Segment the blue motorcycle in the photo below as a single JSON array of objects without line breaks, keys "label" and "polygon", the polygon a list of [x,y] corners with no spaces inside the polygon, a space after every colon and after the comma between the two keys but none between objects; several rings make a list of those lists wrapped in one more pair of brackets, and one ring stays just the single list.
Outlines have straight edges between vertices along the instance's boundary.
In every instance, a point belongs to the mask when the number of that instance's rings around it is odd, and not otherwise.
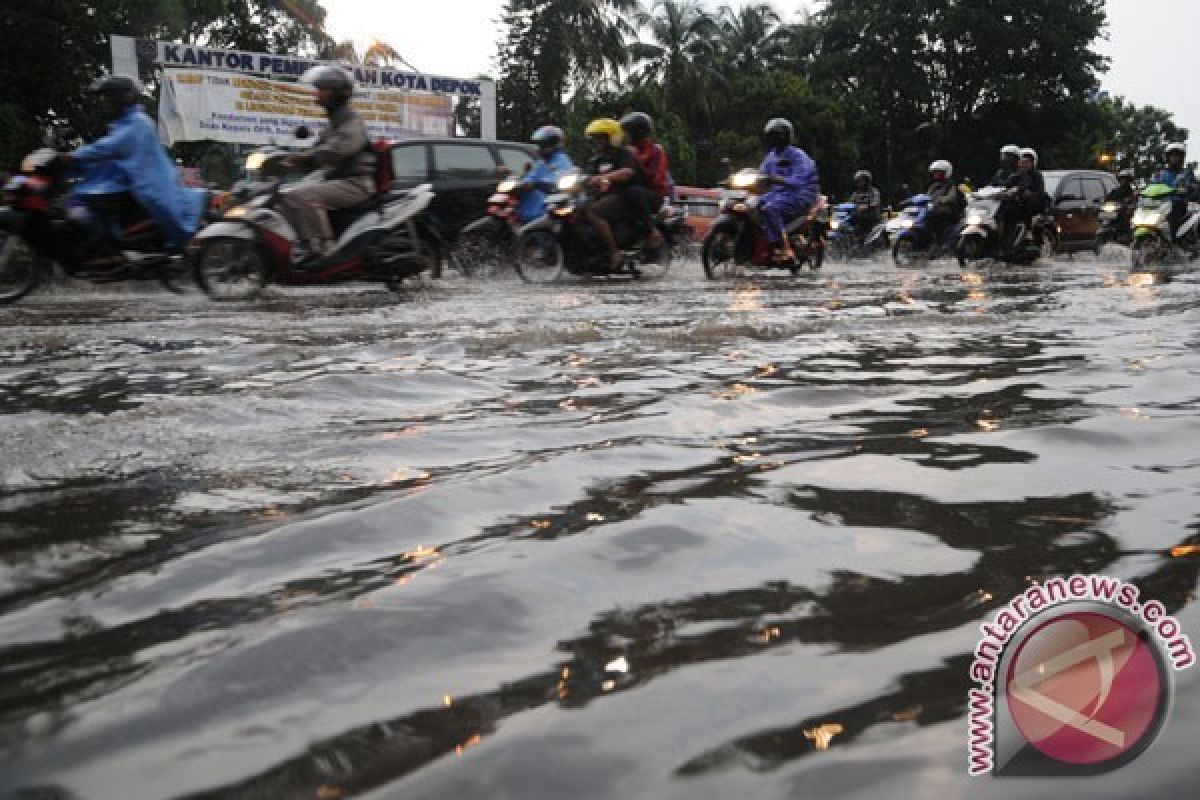
[{"label": "blue motorcycle", "polygon": [[878,250],[888,248],[888,233],[884,222],[880,221],[868,231],[859,232],[854,224],[854,216],[858,206],[854,203],[848,202],[835,205],[829,224],[827,251],[830,257],[839,260],[846,260],[852,258],[868,258]]},{"label": "blue motorcycle", "polygon": [[961,226],[961,220],[947,226],[936,240],[928,219],[931,208],[931,198],[926,194],[919,194],[904,200],[904,208],[899,217],[892,221],[895,226],[895,241],[892,249],[893,261],[897,267],[915,267],[937,258],[953,254]]}]

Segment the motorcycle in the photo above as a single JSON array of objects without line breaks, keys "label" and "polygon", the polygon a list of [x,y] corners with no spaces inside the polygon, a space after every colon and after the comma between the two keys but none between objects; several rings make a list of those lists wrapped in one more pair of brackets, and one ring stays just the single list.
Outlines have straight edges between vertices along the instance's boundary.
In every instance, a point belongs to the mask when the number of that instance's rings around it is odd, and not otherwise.
[{"label": "motorcycle", "polygon": [[774,261],[758,207],[766,186],[764,176],[755,169],[742,169],[720,185],[727,189],[718,207],[718,214],[703,242],[701,257],[706,276],[711,280],[735,278],[745,268],[762,269],[784,268],[796,275],[807,265],[814,271],[822,266],[825,252],[826,208],[823,196],[810,212],[791,221],[784,228],[795,257],[794,261],[783,263]]},{"label": "motorcycle", "polygon": [[[86,209],[70,196],[75,180],[70,164],[55,147],[45,147],[25,156],[19,171],[4,187],[5,199],[0,209],[0,304],[15,302],[35,289],[47,275],[53,263],[58,263],[68,277],[104,283],[126,280],[156,280],[171,291],[180,292],[189,272],[180,254],[169,252],[156,225],[139,205],[115,210],[120,231],[107,241],[98,240],[89,223]],[[58,141],[56,145],[65,147],[66,142]],[[206,197],[206,209],[212,197]]]},{"label": "motorcycle", "polygon": [[973,262],[990,259],[1015,264],[1031,264],[1040,257],[1049,257],[1058,249],[1058,229],[1052,218],[1044,214],[1035,215],[1032,221],[1033,231],[1028,231],[1024,220],[1013,220],[1002,234],[999,215],[1007,190],[999,187],[985,187],[974,193],[969,201],[955,251],[960,267]]},{"label": "motorcycle", "polygon": [[853,219],[858,207],[855,203],[838,203],[833,209],[829,224],[828,241],[828,256],[838,260],[847,260],[853,258],[868,258],[881,249],[888,249],[889,243],[885,222],[880,220],[869,230],[862,232],[856,230]]},{"label": "motorcycle", "polygon": [[548,283],[557,280],[565,273],[580,276],[626,276],[634,278],[659,278],[665,275],[671,263],[687,254],[691,233],[685,210],[665,205],[657,214],[656,225],[664,240],[663,246],[653,253],[643,246],[642,237],[631,223],[625,219],[610,224],[622,256],[621,264],[615,271],[611,268],[606,249],[597,234],[581,213],[581,204],[591,198],[586,189],[586,177],[576,170],[562,175],[557,182],[557,192],[546,197],[546,215],[521,227],[517,236],[515,267],[521,278],[528,283]]},{"label": "motorcycle", "polygon": [[463,275],[470,277],[482,277],[499,271],[510,261],[520,227],[517,212],[520,201],[518,188],[521,180],[514,178],[506,178],[498,183],[493,194],[488,198],[484,216],[463,228],[449,254],[449,259]]},{"label": "motorcycle", "polygon": [[1177,194],[1175,188],[1162,184],[1151,184],[1142,190],[1137,207],[1133,214],[1131,223],[1133,228],[1132,265],[1135,269],[1150,268],[1200,258],[1200,203],[1189,202],[1187,215],[1173,235],[1169,220]]},{"label": "motorcycle", "polygon": [[1136,197],[1134,202],[1107,200],[1103,203],[1098,213],[1098,220],[1100,225],[1097,235],[1097,250],[1107,244],[1131,245],[1133,231],[1131,223],[1132,216],[1136,208]]},{"label": "motorcycle", "polygon": [[[391,190],[391,158],[387,141],[372,144],[377,153],[376,194],[361,204],[330,212],[330,222],[337,239],[330,254],[304,262],[297,253],[298,235],[278,206],[285,182],[287,150],[268,148],[247,156],[246,173],[262,175],[260,186],[194,238],[187,248],[197,283],[216,300],[244,300],[256,297],[270,280],[289,285],[310,285],[355,280],[381,281],[394,290],[406,279],[427,271],[438,277],[445,243],[423,213],[434,196],[430,185],[424,184],[409,190]],[[297,185],[323,180],[324,169],[306,175]]]},{"label": "motorcycle", "polygon": [[929,218],[932,202],[928,194],[917,194],[904,201],[904,208],[895,222],[897,231],[892,249],[893,262],[898,267],[904,268],[921,266],[932,260],[949,255],[953,250],[954,242],[958,235],[959,223],[948,225],[939,237],[935,237]]}]

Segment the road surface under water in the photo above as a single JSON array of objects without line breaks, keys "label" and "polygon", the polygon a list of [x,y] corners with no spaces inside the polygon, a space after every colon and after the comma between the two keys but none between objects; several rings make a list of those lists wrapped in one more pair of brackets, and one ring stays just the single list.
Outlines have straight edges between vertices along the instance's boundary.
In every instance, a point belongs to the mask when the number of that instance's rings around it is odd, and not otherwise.
[{"label": "road surface under water", "polygon": [[1197,275],[1129,276],[1118,255],[1016,269],[899,271],[883,261],[829,266],[816,275],[709,284],[694,263],[653,284],[428,282],[398,295],[368,288],[277,292],[250,306],[213,305],[200,296],[58,286],[0,314],[0,788],[42,798],[730,798],[862,797],[1033,798],[1065,790],[1096,798],[1192,794],[1200,705],[1195,669],[1178,674],[1174,712],[1156,745],[1132,766],[1088,783],[967,779],[965,700],[978,625],[1033,581],[1080,570],[1133,578],[1200,637],[1195,595],[1200,545],[1200,304]]}]

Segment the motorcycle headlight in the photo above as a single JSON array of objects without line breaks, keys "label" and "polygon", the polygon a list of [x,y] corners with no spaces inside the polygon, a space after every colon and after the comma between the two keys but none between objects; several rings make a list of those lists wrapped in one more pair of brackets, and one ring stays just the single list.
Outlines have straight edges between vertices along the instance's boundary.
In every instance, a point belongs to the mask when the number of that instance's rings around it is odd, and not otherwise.
[{"label": "motorcycle headlight", "polygon": [[508,179],[499,183],[496,188],[496,192],[506,194],[508,194],[514,191],[517,185],[517,181],[513,179]]},{"label": "motorcycle headlight", "polygon": [[1103,204],[1101,210],[1104,212],[1111,213],[1115,213],[1119,212],[1120,208],[1120,204],[1113,202],[1107,202]]},{"label": "motorcycle headlight", "polygon": [[257,171],[261,169],[267,158],[267,154],[260,152],[255,152],[247,156],[245,163],[245,169],[248,171]]},{"label": "motorcycle headlight", "polygon": [[757,184],[759,178],[758,173],[750,171],[745,171],[735,174],[731,179],[731,186],[736,189],[747,189],[751,188]]},{"label": "motorcycle headlight", "polygon": [[557,187],[559,191],[568,192],[574,189],[581,177],[578,173],[571,173],[573,174],[564,175],[560,177],[557,183]]},{"label": "motorcycle headlight", "polygon": [[978,213],[967,215],[966,224],[972,226],[984,225],[984,216]]},{"label": "motorcycle headlight", "polygon": [[907,229],[913,228],[915,224],[915,220],[911,218],[907,218],[900,221],[900,227]]},{"label": "motorcycle headlight", "polygon": [[1156,209],[1138,209],[1134,214],[1132,218],[1132,225],[1140,227],[1154,227],[1158,225],[1162,215],[1160,211]]},{"label": "motorcycle headlight", "polygon": [[841,225],[841,221],[835,218],[830,221],[830,230],[838,230]]},{"label": "motorcycle headlight", "polygon": [[244,217],[248,211],[247,206],[242,205],[229,209],[223,216],[228,219],[236,219]]}]

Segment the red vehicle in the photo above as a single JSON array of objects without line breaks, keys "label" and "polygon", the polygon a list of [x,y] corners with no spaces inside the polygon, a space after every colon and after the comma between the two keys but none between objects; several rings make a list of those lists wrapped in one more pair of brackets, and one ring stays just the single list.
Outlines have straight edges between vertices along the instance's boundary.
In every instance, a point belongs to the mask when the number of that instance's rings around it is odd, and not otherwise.
[{"label": "red vehicle", "polygon": [[675,190],[675,205],[682,207],[687,213],[687,222],[692,231],[693,240],[699,242],[704,240],[718,215],[723,190],[683,186],[678,186]]}]

